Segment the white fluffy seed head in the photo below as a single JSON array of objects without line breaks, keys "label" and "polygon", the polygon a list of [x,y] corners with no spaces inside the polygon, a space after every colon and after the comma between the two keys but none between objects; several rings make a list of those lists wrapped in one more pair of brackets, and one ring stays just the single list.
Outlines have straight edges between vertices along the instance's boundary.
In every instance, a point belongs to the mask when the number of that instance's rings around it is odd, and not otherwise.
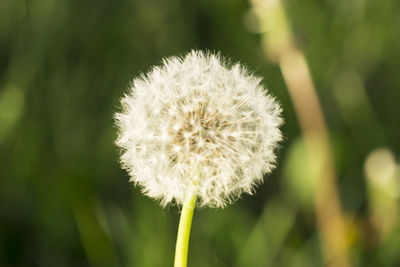
[{"label": "white fluffy seed head", "polygon": [[263,174],[271,172],[274,167],[276,157],[274,151],[282,137],[279,128],[282,123],[280,106],[266,91],[260,83],[261,79],[250,74],[245,68],[238,64],[228,66],[218,55],[197,51],[192,51],[183,57],[172,57],[163,60],[162,66],[155,67],[147,74],[133,80],[129,93],[122,98],[122,112],[115,115],[120,132],[116,143],[122,150],[121,162],[123,167],[130,172],[132,181],[141,187],[144,193],[153,198],[161,200],[162,206],[172,202],[182,205],[186,191],[194,189],[197,193],[199,206],[223,207],[237,198],[244,192],[251,193],[256,185],[263,181]]}]

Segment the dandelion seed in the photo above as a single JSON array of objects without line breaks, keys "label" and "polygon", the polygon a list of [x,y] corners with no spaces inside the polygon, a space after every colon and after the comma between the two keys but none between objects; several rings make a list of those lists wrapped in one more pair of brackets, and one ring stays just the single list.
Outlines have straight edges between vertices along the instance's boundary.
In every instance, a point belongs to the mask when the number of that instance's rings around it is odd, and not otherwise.
[{"label": "dandelion seed", "polygon": [[132,83],[128,94],[121,100],[123,108],[121,113],[116,114],[116,119],[119,129],[117,144],[123,151],[121,158],[122,166],[129,171],[132,181],[143,189],[144,193],[153,198],[160,200],[163,205],[174,202],[180,205],[184,203],[185,193],[189,190],[195,190],[199,206],[222,207],[236,199],[244,192],[251,193],[256,185],[263,181],[263,174],[268,173],[275,167],[275,149],[282,136],[279,128],[282,123],[280,106],[261,84],[261,79],[251,74],[239,64],[228,66],[220,56],[198,51],[193,51],[182,57],[173,57],[165,59],[162,65],[154,68],[147,74],[135,79]]}]

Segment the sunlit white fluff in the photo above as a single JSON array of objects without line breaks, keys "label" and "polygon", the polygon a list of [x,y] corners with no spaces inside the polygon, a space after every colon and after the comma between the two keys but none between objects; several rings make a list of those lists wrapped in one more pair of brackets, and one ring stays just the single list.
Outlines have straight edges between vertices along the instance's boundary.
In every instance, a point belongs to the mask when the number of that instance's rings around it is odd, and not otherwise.
[{"label": "sunlit white fluff", "polygon": [[245,68],[238,64],[230,66],[225,63],[220,56],[199,51],[193,51],[182,57],[165,58],[162,65],[154,68],[147,74],[133,80],[128,94],[121,100],[123,108],[115,117],[120,131],[116,144],[122,148],[121,162],[124,168],[129,171],[132,181],[141,187],[144,193],[153,198],[161,200],[163,205],[173,202],[182,204],[187,190],[195,190],[198,196],[198,204],[202,206],[222,207],[236,199],[244,192],[251,193],[255,185],[263,181],[263,174],[268,173],[274,168],[275,156],[274,151],[281,138],[279,127],[282,123],[280,106],[266,91],[260,83],[261,79],[250,74]]}]

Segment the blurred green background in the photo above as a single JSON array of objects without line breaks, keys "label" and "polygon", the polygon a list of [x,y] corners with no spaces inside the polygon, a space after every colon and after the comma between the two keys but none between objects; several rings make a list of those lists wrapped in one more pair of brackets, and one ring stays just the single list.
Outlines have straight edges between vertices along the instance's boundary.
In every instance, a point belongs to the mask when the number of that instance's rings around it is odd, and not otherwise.
[{"label": "blurred green background", "polygon": [[[279,68],[264,56],[256,21],[249,2],[242,0],[205,0],[201,1],[167,0],[70,0],[0,0],[0,266],[94,266],[172,266],[179,211],[177,207],[161,208],[157,202],[149,199],[130,183],[127,173],[118,164],[119,151],[113,143],[117,136],[112,115],[119,110],[119,102],[132,78],[147,70],[166,56],[180,55],[192,49],[209,49],[244,63],[258,75],[264,77],[266,85],[282,104],[286,121],[283,130],[285,139],[279,151],[279,166],[257,190],[254,196],[244,196],[234,204],[222,210],[205,208],[195,211],[189,250],[189,266],[324,266],[313,205],[314,183],[310,180],[307,155],[297,119]],[[299,46],[306,55],[322,106],[332,143],[351,261],[354,266],[400,266],[400,222],[399,218],[400,172],[399,162],[400,138],[400,1],[346,0],[286,0],[284,4]]]}]

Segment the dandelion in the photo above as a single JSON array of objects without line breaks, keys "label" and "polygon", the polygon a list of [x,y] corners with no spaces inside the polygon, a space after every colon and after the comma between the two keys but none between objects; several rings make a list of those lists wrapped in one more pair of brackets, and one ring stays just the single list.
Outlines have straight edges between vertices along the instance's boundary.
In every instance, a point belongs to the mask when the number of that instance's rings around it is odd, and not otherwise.
[{"label": "dandelion", "polygon": [[[144,194],[160,201],[163,206],[173,202],[183,206],[177,244],[176,266],[186,266],[186,255],[191,221],[194,205],[214,207],[223,207],[237,199],[243,192],[251,194],[256,186],[263,181],[263,174],[270,173],[275,166],[275,149],[282,136],[279,128],[282,123],[280,107],[272,96],[268,95],[259,78],[251,74],[240,64],[229,65],[218,55],[197,51],[192,51],[183,57],[172,57],[163,60],[162,66],[155,67],[147,74],[133,80],[128,94],[121,100],[123,108],[121,113],[116,114],[116,119],[119,129],[119,135],[116,143],[123,151],[121,158],[122,165],[129,173],[133,182],[141,187]],[[178,255],[178,250],[185,250],[182,255]]]}]

